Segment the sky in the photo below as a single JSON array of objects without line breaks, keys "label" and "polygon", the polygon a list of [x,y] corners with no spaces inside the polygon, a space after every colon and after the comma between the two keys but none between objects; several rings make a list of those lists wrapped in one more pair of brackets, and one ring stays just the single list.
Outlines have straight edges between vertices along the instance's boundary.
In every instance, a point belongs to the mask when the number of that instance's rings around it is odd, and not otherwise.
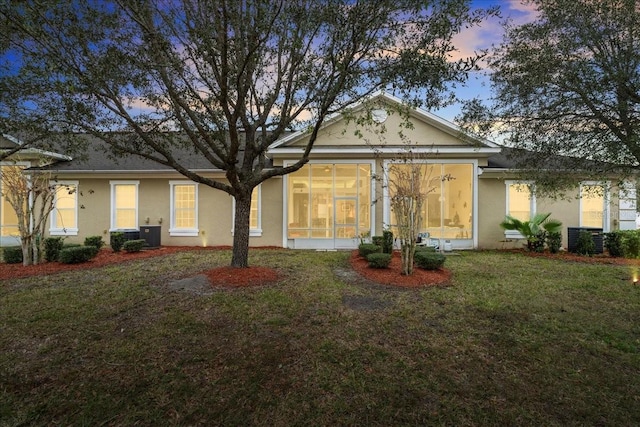
[{"label": "sky", "polygon": [[[464,30],[454,38],[454,43],[459,49],[459,57],[467,57],[482,49],[489,49],[494,44],[498,44],[502,41],[503,33],[502,21],[509,19],[515,24],[522,24],[533,21],[536,17],[536,12],[533,6],[523,3],[519,0],[474,0],[471,6],[477,8],[487,8],[496,5],[500,7],[500,18],[493,18],[487,21],[480,26]],[[490,98],[489,78],[485,72],[471,74],[468,84],[457,89],[456,94],[464,100],[479,98],[484,101]],[[461,113],[461,102],[442,109],[433,111],[433,113],[449,121],[455,121],[456,116]]]}]

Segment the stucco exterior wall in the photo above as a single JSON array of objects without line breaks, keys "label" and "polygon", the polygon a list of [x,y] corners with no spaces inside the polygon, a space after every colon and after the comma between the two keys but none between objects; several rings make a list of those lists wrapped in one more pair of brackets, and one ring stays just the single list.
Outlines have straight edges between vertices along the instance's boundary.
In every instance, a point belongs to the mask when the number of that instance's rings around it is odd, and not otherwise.
[{"label": "stucco exterior wall", "polygon": [[[478,208],[479,222],[479,248],[484,249],[507,248],[520,248],[525,241],[505,241],[504,231],[499,225],[506,215],[506,187],[504,178],[481,176],[478,181],[479,191],[479,204]],[[568,227],[580,227],[580,212],[579,187],[560,198],[536,197],[536,213],[551,213],[551,218],[556,219],[562,222],[562,245],[565,249],[568,244]],[[609,195],[608,231],[619,229],[618,214],[618,205],[617,188],[612,188]]]},{"label": "stucco exterior wall", "polygon": [[[138,225],[161,225],[161,241],[162,245],[183,246],[207,246],[232,245],[233,241],[232,229],[233,209],[233,198],[222,191],[213,189],[202,184],[198,184],[198,223],[199,235],[190,237],[170,235],[170,181],[181,181],[180,177],[168,178],[149,178],[135,179],[130,177],[122,178],[90,178],[72,179],[78,181],[78,236],[66,236],[66,241],[70,243],[82,243],[87,236],[102,235],[104,241],[108,243],[111,218],[111,181],[138,181]],[[250,237],[250,246],[282,246],[282,179],[276,178],[262,184],[261,205],[261,214],[262,236]],[[60,177],[60,180],[72,178]]]}]

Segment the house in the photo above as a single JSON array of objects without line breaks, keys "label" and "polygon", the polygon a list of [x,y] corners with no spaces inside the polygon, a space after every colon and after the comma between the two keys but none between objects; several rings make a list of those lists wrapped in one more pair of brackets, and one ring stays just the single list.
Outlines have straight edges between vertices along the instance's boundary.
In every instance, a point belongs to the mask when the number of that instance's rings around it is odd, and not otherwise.
[{"label": "house", "polygon": [[[250,246],[274,246],[299,249],[344,249],[357,247],[360,236],[381,234],[385,227],[393,226],[395,219],[390,207],[390,188],[385,181],[390,165],[401,163],[409,142],[414,162],[423,164],[422,171],[429,188],[422,207],[423,231],[450,244],[453,249],[496,248],[520,236],[502,230],[499,224],[506,214],[525,219],[535,212],[550,212],[565,225],[563,245],[567,244],[567,226],[602,228],[605,232],[615,229],[635,229],[635,186],[628,181],[622,193],[609,182],[582,182],[576,188],[575,200],[559,200],[536,198],[505,155],[506,149],[490,141],[470,137],[455,125],[421,109],[409,110],[409,127],[394,110],[400,100],[382,93],[372,100],[377,106],[370,115],[381,127],[363,128],[339,115],[329,118],[321,130],[310,156],[309,163],[297,172],[265,181],[254,191],[251,212]],[[26,150],[17,157],[26,165],[44,159],[49,165],[45,167],[64,191],[58,191],[48,233],[53,236],[66,236],[70,242],[81,242],[86,236],[103,235],[107,241],[109,232],[119,230],[135,232],[142,227],[156,226],[163,245],[232,245],[234,199],[223,192],[188,180],[172,169],[136,156],[115,159],[105,154],[99,141],[88,139],[88,155],[74,159],[49,151]],[[308,134],[301,130],[287,135],[272,145],[268,153],[272,167],[282,167],[294,162],[302,153]],[[0,205],[1,244],[7,244],[16,235],[11,223],[11,209],[2,198]],[[224,173],[191,154],[190,166],[208,176],[224,179]],[[0,142],[7,148],[20,142],[6,135]],[[365,114],[361,104],[351,111],[351,115]],[[2,168],[9,167],[12,162],[4,162]],[[600,192],[588,191],[600,187]]]}]

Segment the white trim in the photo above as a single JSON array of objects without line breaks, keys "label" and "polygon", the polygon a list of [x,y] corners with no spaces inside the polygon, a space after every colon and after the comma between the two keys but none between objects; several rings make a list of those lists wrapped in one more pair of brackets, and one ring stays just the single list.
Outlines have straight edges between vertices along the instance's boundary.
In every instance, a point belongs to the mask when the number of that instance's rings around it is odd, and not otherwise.
[{"label": "white trim", "polygon": [[[53,236],[77,236],[79,231],[78,226],[78,207],[79,181],[63,180],[51,180],[50,185],[55,185],[55,194],[53,202],[54,203],[53,208],[50,214],[50,221],[49,234]],[[70,227],[58,226],[55,220],[57,216],[57,195],[58,187],[62,186],[75,187],[75,191],[73,192],[74,202],[75,227]]]},{"label": "white trim", "polygon": [[[257,185],[254,189],[255,192],[257,189],[257,208],[258,212],[257,219],[257,228],[249,228],[249,237],[261,237],[263,233],[261,217],[262,217],[262,207],[261,188],[262,184]],[[235,197],[232,197],[232,224],[231,235],[234,236],[235,218]]]},{"label": "white trim", "polygon": [[[169,180],[170,192],[170,222],[169,235],[173,237],[195,237],[199,236],[198,205],[199,196],[198,193],[198,183],[188,180]],[[190,186],[194,186],[194,192],[195,203],[194,208],[194,217],[195,223],[193,228],[180,228],[175,226],[175,202],[174,198],[175,194],[175,185]]]},{"label": "white trim", "polygon": [[[321,155],[332,154],[346,155],[347,154],[396,154],[400,153],[407,147],[395,146],[366,146],[360,147],[354,146],[350,147],[340,146],[313,146],[311,154]],[[462,146],[447,146],[431,145],[429,146],[419,146],[411,148],[412,153],[421,154],[456,154],[461,155],[463,154],[476,156],[479,154],[496,154],[501,152],[501,148]],[[304,152],[305,147],[285,147],[274,149],[270,151],[270,155],[292,155],[290,154],[300,155]]]},{"label": "white trim", "polygon": [[[113,180],[109,181],[110,185],[110,227],[109,231],[139,230],[139,224],[138,220],[139,210],[139,180]],[[135,199],[135,215],[134,224],[132,228],[119,229],[115,225],[115,185],[134,185],[136,190]]]}]

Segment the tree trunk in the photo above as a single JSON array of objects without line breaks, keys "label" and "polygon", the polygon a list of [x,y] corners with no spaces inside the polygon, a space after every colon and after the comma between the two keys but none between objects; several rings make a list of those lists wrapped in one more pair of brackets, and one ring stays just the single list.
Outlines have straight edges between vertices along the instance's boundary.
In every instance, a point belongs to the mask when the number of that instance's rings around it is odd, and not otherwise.
[{"label": "tree trunk", "polygon": [[33,265],[33,259],[32,254],[33,256],[32,242],[30,237],[21,237],[21,243],[23,258],[23,266]]},{"label": "tree trunk", "polygon": [[234,232],[232,257],[231,266],[238,268],[244,268],[248,267],[249,244],[249,235],[251,200],[251,192],[249,192],[248,196],[237,196],[235,200],[235,209]]}]

